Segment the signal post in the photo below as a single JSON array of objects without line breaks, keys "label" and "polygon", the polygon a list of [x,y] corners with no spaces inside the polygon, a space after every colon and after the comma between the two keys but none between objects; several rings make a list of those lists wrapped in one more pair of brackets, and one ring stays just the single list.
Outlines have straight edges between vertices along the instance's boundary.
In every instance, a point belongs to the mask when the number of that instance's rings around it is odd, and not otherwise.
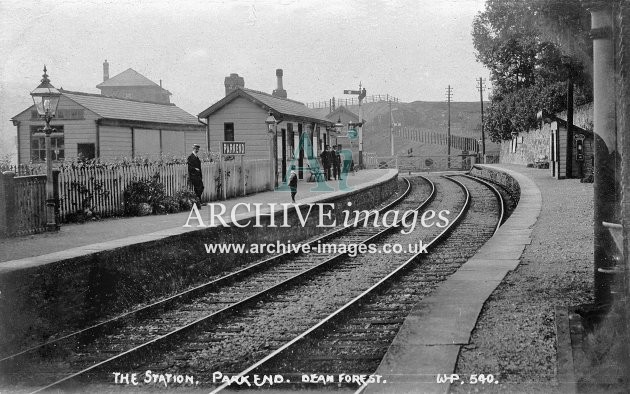
[{"label": "signal post", "polygon": [[359,161],[358,165],[361,170],[363,167],[363,135],[362,128],[363,122],[361,105],[362,101],[366,96],[366,89],[364,88],[361,89],[361,83],[359,86],[359,90],[344,90],[344,94],[354,94],[358,95],[358,99],[359,111],[358,109],[359,123],[352,123],[348,125],[349,129],[353,126],[358,126],[359,150]]}]

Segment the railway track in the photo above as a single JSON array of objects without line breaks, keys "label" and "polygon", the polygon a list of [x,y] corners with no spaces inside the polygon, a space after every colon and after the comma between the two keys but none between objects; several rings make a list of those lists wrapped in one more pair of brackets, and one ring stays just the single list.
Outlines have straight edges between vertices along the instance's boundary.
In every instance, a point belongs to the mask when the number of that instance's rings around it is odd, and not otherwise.
[{"label": "railway track", "polygon": [[[285,380],[283,388],[300,389],[314,388],[313,384],[303,383],[302,377],[306,376],[307,381],[314,379],[318,390],[327,389],[336,390],[341,386],[357,389],[357,383],[351,380],[351,376],[368,376],[374,373],[407,315],[416,304],[462,264],[498,229],[504,216],[503,201],[498,190],[486,182],[462,176],[451,177],[458,181],[470,191],[471,197],[470,203],[460,222],[452,230],[448,239],[432,248],[431,254],[413,256],[399,269],[303,334],[258,362],[242,370],[237,376],[270,376],[281,375]],[[322,385],[322,381],[330,377],[334,384]],[[222,384],[214,392],[229,388],[230,384]],[[498,212],[494,216],[489,212]]]},{"label": "railway track", "polygon": [[[251,266],[138,310],[62,337],[53,341],[1,359],[2,385],[14,391],[19,390],[28,392],[54,388],[62,388],[80,376],[102,376],[103,371],[113,365],[124,366],[162,352],[174,342],[181,341],[193,332],[212,326],[217,326],[219,331],[230,332],[230,329],[221,328],[219,321],[264,299],[269,291],[277,291],[299,280],[309,271],[315,273],[338,260],[343,253],[317,253],[306,256],[287,253],[264,260]],[[381,237],[382,233],[369,228],[355,229],[339,229],[312,241],[312,245],[333,240],[339,243],[364,242]],[[420,180],[416,198],[404,200],[410,190],[398,200],[383,208],[383,212],[393,209],[421,208],[433,198],[430,183]]]},{"label": "railway track", "polygon": [[[209,329],[180,341],[175,348],[129,366],[133,371],[154,370],[167,370],[173,374],[190,374],[207,378],[202,384],[213,385],[216,374],[224,375],[245,368],[253,362],[265,358],[269,354],[290,344],[318,326],[346,304],[399,268],[401,263],[407,259],[409,255],[383,254],[376,253],[357,256],[353,258],[344,257],[335,262],[334,266],[303,279],[291,286],[268,296],[263,300]],[[429,210],[439,211],[446,208],[459,214],[467,204],[466,194],[462,193],[458,184],[446,179],[440,179],[436,184],[437,193],[435,199],[424,208],[425,212]],[[398,240],[402,237],[430,240],[449,230],[442,227],[432,226],[428,227],[420,226],[411,234],[405,235],[395,232],[387,236],[387,241]],[[245,379],[243,375],[234,379]]]}]

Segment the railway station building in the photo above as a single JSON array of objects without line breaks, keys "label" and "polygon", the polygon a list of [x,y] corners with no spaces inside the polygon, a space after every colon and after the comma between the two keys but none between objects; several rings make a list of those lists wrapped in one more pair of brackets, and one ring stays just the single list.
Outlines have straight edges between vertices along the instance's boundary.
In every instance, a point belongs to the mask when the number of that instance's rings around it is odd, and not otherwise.
[{"label": "railway station building", "polygon": [[[207,148],[209,152],[221,152],[222,142],[236,141],[245,142],[245,157],[249,159],[270,159],[275,156],[279,178],[285,181],[289,163],[297,161],[299,179],[304,179],[304,169],[308,167],[308,158],[317,158],[321,150],[333,140],[336,133],[333,128],[334,122],[310,109],[302,103],[288,98],[282,83],[282,69],[276,71],[279,86],[270,94],[245,88],[244,79],[233,73],[225,79],[226,96],[197,115],[206,124]],[[271,113],[276,120],[275,126],[270,133],[266,121]],[[306,138],[309,144],[303,143]]]},{"label": "railway station building", "polygon": [[567,118],[567,113],[551,114],[541,111],[537,114],[538,122],[538,128],[530,129],[528,133],[513,134],[511,140],[503,141],[501,147],[501,162],[533,166],[541,168],[549,168],[549,175],[557,179],[586,178],[592,175],[594,170],[594,135],[592,129],[592,105],[586,105],[575,112],[571,117],[571,122]]},{"label": "railway station building", "polygon": [[[61,95],[56,115],[51,124],[54,130],[51,136],[53,163],[80,158],[110,160],[141,157],[155,159],[165,156],[181,156],[189,151],[192,144],[206,144],[205,128],[195,116],[170,103],[169,92],[130,68],[109,80],[109,66],[106,61],[103,67],[104,82],[96,86],[101,89],[101,94],[78,92],[60,89]],[[17,131],[18,164],[40,163],[45,161],[45,134],[41,131],[42,121],[33,105],[16,115],[11,119]]]},{"label": "railway station building", "polygon": [[[338,107],[328,114],[325,117],[336,124],[339,123],[347,126],[350,123],[359,123],[359,116],[343,105]],[[347,149],[352,151],[353,159],[355,163],[358,163],[358,140],[353,140],[348,137],[347,130],[331,135],[331,145],[341,145],[343,149]]]}]

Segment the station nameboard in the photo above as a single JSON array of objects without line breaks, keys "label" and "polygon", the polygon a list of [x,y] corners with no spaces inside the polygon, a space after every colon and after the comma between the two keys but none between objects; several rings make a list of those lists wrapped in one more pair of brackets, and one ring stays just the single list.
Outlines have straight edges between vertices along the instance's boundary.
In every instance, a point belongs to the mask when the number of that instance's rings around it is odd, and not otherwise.
[{"label": "station nameboard", "polygon": [[245,142],[236,142],[231,141],[227,142],[222,142],[222,154],[225,155],[240,155],[245,154]]}]

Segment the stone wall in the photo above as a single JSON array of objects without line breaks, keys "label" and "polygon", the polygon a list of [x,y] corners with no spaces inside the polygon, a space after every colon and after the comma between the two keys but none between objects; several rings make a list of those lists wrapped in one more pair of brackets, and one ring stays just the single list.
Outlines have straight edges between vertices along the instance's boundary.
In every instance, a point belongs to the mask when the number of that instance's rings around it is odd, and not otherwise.
[{"label": "stone wall", "polygon": [[[505,163],[525,165],[533,163],[537,160],[549,160],[550,150],[550,125],[543,123],[542,127],[530,130],[528,133],[520,134],[517,138],[517,144],[516,151],[512,153],[512,146],[513,142],[509,140],[501,142],[500,151],[500,163]],[[581,128],[589,131],[593,131],[593,105],[590,103],[576,108],[574,112],[573,124]],[[566,121],[566,111],[556,114],[557,117]]]},{"label": "stone wall", "polygon": [[[575,108],[573,118],[573,124],[585,130],[592,131],[593,129],[593,103],[589,103]],[[556,114],[557,117],[566,121],[567,119],[567,111],[563,111]]]},{"label": "stone wall", "polygon": [[519,135],[516,139],[516,148],[513,153],[512,146],[513,142],[510,140],[506,141],[502,141],[500,151],[500,163],[506,163],[526,165],[529,163],[533,163],[539,160],[548,160],[550,153],[550,124],[543,124],[543,128],[533,129],[527,133]]},{"label": "stone wall", "polygon": [[520,186],[514,178],[505,172],[501,171],[500,169],[496,169],[486,165],[474,165],[469,174],[486,180],[502,186],[511,196],[515,204],[518,204],[520,197]]}]

